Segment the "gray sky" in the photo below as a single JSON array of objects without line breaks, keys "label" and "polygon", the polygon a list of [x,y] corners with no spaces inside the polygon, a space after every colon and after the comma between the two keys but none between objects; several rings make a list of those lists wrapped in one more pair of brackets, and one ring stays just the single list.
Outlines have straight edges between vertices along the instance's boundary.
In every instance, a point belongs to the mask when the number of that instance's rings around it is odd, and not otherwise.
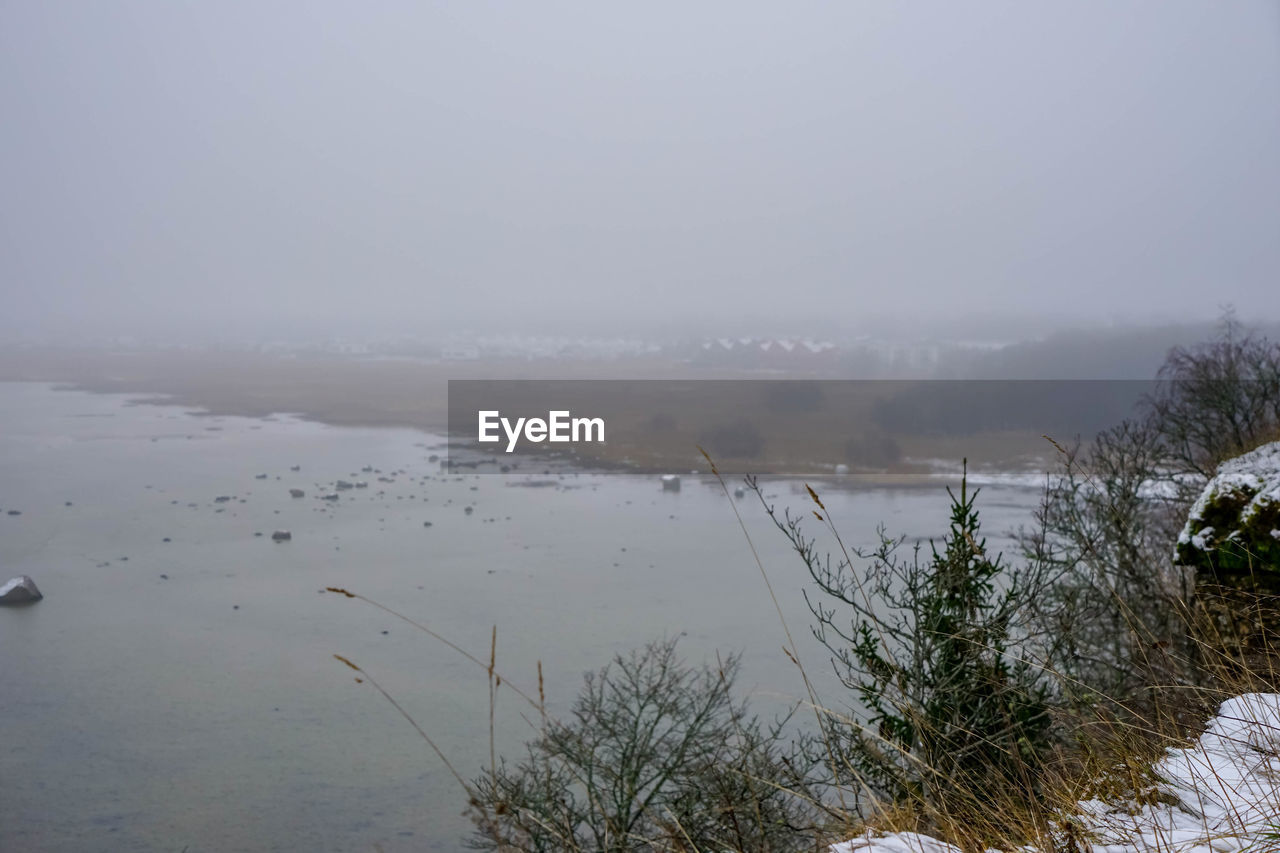
[{"label": "gray sky", "polygon": [[874,318],[1043,315],[1074,320],[1202,320],[1230,301],[1244,317],[1280,318],[1280,5],[1273,2],[604,3],[78,2],[0,2],[0,329],[144,334],[522,328],[635,329],[651,323],[859,326]]}]

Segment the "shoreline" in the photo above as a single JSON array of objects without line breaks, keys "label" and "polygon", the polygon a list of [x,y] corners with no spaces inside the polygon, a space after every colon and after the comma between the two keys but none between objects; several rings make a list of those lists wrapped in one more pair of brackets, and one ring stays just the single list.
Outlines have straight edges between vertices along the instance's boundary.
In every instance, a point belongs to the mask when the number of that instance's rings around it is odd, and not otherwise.
[{"label": "shoreline", "polygon": [[[59,390],[128,395],[134,404],[180,407],[203,416],[271,417],[286,416],[335,427],[412,430],[439,438],[448,435],[448,380],[467,379],[761,379],[757,373],[695,370],[677,363],[639,360],[622,362],[426,362],[398,360],[279,356],[259,353],[98,351],[55,349],[0,349],[0,381],[49,383]],[[1034,468],[1049,465],[1054,455],[1043,437],[1024,430],[961,436],[903,437],[903,462],[884,468],[835,473],[839,449],[827,426],[814,432],[786,436],[787,443],[753,459],[716,459],[727,482],[749,472],[769,471],[762,479],[808,478],[834,488],[863,487],[933,488],[955,479],[962,456],[969,458],[971,472],[1025,475]],[[653,443],[631,441],[598,446],[596,453],[560,454],[553,464],[611,472],[710,476],[693,434]],[[527,456],[518,459],[522,468],[533,461]]]}]

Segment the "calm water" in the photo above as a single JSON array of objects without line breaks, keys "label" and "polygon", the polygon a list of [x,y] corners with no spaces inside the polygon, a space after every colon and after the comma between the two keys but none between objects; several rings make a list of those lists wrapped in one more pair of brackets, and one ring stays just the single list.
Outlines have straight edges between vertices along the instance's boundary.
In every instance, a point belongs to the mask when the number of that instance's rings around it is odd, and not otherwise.
[{"label": "calm water", "polygon": [[[681,493],[664,493],[654,477],[556,474],[554,487],[528,487],[545,475],[446,475],[428,458],[437,440],[412,431],[335,428],[289,419],[219,418],[39,385],[0,383],[0,580],[29,573],[47,597],[33,607],[0,609],[0,797],[0,850],[456,850],[469,825],[460,813],[465,798],[439,761],[386,701],[331,657],[338,652],[360,663],[402,703],[465,775],[476,775],[488,757],[488,693],[484,673],[446,647],[364,603],[317,591],[342,585],[397,609],[485,658],[496,623],[499,671],[532,692],[537,660],[543,660],[550,703],[563,709],[575,694],[583,672],[661,635],[683,635],[683,653],[697,661],[717,650],[745,652],[742,686],[764,712],[801,693],[799,677],[781,653],[782,630],[742,531],[720,486],[688,477]],[[914,538],[942,535],[949,509],[941,489],[826,489],[822,497],[847,540],[871,545],[877,523]],[[737,501],[812,674],[826,673],[825,657],[808,633],[803,568],[751,498]],[[1008,547],[999,534],[1027,521],[1037,489],[991,484],[980,503],[991,546]],[[499,693],[499,748],[512,755],[530,732],[511,693]],[[807,509],[799,483],[769,485],[777,504]],[[332,502],[318,499],[336,479],[369,481]],[[272,543],[274,529],[290,529],[292,542]]]}]

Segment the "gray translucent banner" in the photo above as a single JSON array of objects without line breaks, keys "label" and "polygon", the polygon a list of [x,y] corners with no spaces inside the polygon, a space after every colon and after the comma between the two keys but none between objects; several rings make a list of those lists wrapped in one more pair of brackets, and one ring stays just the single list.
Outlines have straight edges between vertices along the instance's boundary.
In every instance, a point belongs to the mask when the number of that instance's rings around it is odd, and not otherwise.
[{"label": "gray translucent banner", "polygon": [[1054,443],[1066,447],[1131,417],[1157,384],[1149,381],[1060,380],[884,381],[866,380],[456,380],[448,383],[449,467],[484,473],[536,472],[573,466],[605,471],[680,473],[709,470],[704,450],[723,472],[769,475],[832,474],[911,478],[970,458],[971,463],[996,467],[1033,465],[1058,453]]}]

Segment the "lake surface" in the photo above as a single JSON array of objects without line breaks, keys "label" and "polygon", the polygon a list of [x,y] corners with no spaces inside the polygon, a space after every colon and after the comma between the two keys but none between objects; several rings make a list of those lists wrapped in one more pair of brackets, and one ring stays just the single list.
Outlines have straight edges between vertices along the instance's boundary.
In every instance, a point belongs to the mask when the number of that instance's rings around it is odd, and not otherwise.
[{"label": "lake surface", "polygon": [[[0,581],[28,573],[47,597],[29,608],[0,608],[0,850],[458,850],[467,828],[464,794],[436,757],[386,700],[331,656],[339,652],[366,668],[411,714],[466,777],[488,763],[488,688],[484,672],[452,650],[364,602],[319,591],[339,585],[392,607],[485,659],[496,624],[498,669],[507,680],[536,693],[536,661],[543,661],[550,710],[568,707],[586,672],[652,639],[679,634],[683,653],[694,662],[731,650],[745,655],[740,688],[766,714],[802,695],[801,678],[780,651],[786,637],[731,504],[736,503],[767,570],[805,664],[833,705],[840,702],[801,595],[808,575],[752,496],[734,501],[714,480],[686,475],[681,492],[663,492],[656,477],[565,472],[449,473],[429,459],[440,439],[409,430],[335,428],[282,416],[269,419],[219,417],[26,383],[0,383]],[[949,508],[942,488],[867,488],[854,483],[817,486],[846,542],[871,546],[878,523],[911,538],[941,537]],[[1040,492],[1034,481],[996,477],[978,501],[990,548],[1010,550],[1005,533],[1028,521]],[[498,749],[514,756],[530,731],[516,696],[498,692]],[[802,483],[779,481],[764,488],[777,505],[808,511]],[[337,479],[369,483],[322,501]],[[289,529],[292,541],[272,542],[275,529]]]}]

